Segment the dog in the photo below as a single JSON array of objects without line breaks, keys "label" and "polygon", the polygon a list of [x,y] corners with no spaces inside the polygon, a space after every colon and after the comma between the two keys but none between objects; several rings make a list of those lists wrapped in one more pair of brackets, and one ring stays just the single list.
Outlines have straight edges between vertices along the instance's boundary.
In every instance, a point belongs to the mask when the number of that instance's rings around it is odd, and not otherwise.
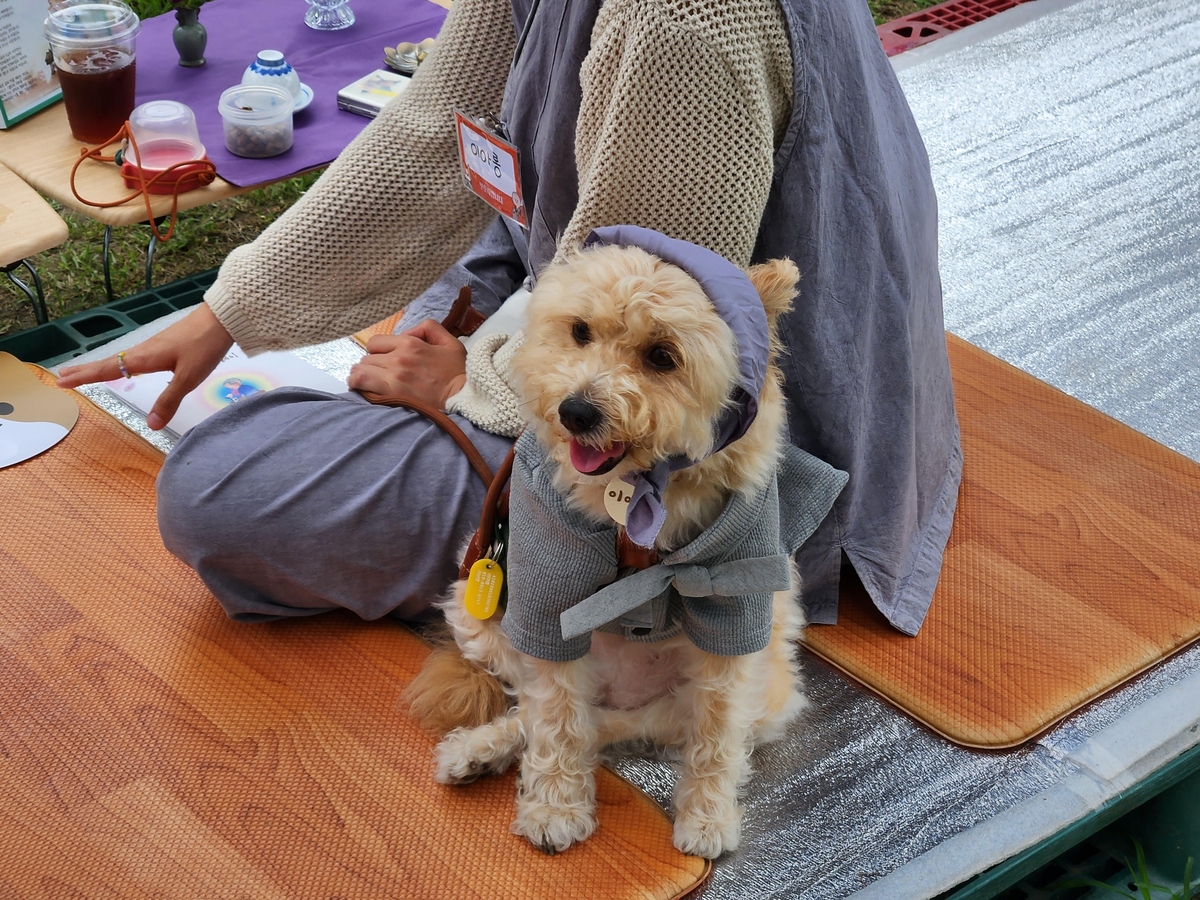
[{"label": "dog", "polygon": [[[501,617],[476,619],[463,606],[467,582],[459,582],[442,606],[455,643],[435,653],[407,691],[411,711],[425,726],[444,736],[435,751],[437,782],[458,785],[521,762],[514,832],[551,854],[589,837],[596,827],[594,769],[605,746],[631,740],[680,749],[683,770],[674,792],[674,843],[682,852],[712,858],[738,847],[741,824],[738,794],[750,775],[753,747],[779,738],[805,707],[796,647],[804,622],[798,599],[799,579],[791,555],[804,537],[793,527],[758,542],[769,549],[746,563],[712,567],[699,581],[733,580],[738,600],[699,596],[692,564],[655,565],[604,588],[612,574],[604,527],[625,533],[669,563],[731,523],[788,518],[787,505],[809,505],[814,530],[844,484],[844,475],[788,445],[776,323],[791,307],[800,274],[788,259],[769,262],[743,272],[711,253],[645,230],[618,225],[546,269],[530,299],[524,343],[512,359],[512,371],[529,426],[518,443],[513,476],[508,569],[510,605]],[[521,598],[543,594],[563,606],[564,583],[593,600],[650,580],[651,603],[623,597],[617,623],[593,631],[587,615],[553,609],[547,617]],[[739,299],[719,309],[713,297],[740,278]],[[610,506],[633,493],[622,530]],[[806,477],[782,479],[805,456]],[[533,569],[543,569],[547,587],[529,586]],[[567,521],[560,545],[553,542],[557,517]],[[581,565],[580,555],[608,561]]]}]

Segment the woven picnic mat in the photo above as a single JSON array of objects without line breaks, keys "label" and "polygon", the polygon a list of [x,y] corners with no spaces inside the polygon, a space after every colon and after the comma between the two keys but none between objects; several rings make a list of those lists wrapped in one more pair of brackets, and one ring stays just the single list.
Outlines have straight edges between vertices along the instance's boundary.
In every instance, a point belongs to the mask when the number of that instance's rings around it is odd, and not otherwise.
[{"label": "woven picnic mat", "polygon": [[950,740],[972,747],[1001,748],[1023,743],[1073,711],[1200,638],[1200,466],[1097,411],[951,335],[949,345],[965,459],[963,481],[940,582],[928,618],[915,639],[891,630],[857,583],[843,586],[838,625],[807,628],[804,642],[813,651]]},{"label": "woven picnic mat", "polygon": [[154,481],[162,455],[80,395],[80,421],[61,445],[0,473],[0,896],[455,898],[674,898],[694,888],[708,873],[709,863],[674,851],[669,820],[653,802],[606,770],[598,773],[599,827],[594,838],[553,858],[510,833],[515,787],[512,773],[455,789],[432,780],[431,742],[396,704],[402,689],[421,664],[426,648],[400,625],[337,614],[264,625],[230,623],[197,577],[162,548],[155,523]]},{"label": "woven picnic mat", "polygon": [[404,315],[403,310],[375,324],[353,334],[352,338],[364,348],[372,336],[379,335],[389,335],[393,334],[396,326]]}]

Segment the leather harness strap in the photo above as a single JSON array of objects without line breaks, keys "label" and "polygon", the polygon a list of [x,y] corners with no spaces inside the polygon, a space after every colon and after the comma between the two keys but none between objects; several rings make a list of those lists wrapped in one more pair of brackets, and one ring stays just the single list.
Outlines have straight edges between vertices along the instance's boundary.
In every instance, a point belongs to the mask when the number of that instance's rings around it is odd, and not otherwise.
[{"label": "leather harness strap", "polygon": [[[486,461],[460,427],[444,412],[419,400],[408,398],[386,398],[373,392],[363,391],[362,395],[372,403],[397,408],[406,408],[417,412],[433,421],[449,434],[468,459],[473,468],[487,486],[491,486],[495,477]],[[458,296],[441,325],[456,338],[471,335],[487,318],[471,305],[471,287],[465,286],[460,289]]]},{"label": "leather harness strap", "polygon": [[619,569],[632,568],[642,571],[659,563],[659,556],[655,548],[644,548],[637,545],[631,540],[623,527],[618,527],[616,543]]},{"label": "leather harness strap", "polygon": [[486,321],[486,316],[471,305],[471,290],[469,286],[464,286],[460,291],[448,314],[440,324],[456,337],[470,336]]},{"label": "leather harness strap", "polygon": [[510,479],[515,457],[515,443],[513,448],[509,451],[490,485],[482,507],[480,523],[469,544],[460,567],[459,574],[460,579],[467,578],[473,565],[488,548],[494,535],[497,521],[507,519],[508,511],[509,493],[507,486]]}]

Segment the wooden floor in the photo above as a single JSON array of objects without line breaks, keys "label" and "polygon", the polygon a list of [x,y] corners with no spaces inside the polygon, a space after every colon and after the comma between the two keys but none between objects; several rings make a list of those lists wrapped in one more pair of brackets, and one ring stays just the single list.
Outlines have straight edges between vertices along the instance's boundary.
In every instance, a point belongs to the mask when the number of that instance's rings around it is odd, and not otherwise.
[{"label": "wooden floor", "polygon": [[838,626],[810,626],[804,637],[809,648],[951,740],[970,746],[998,748],[1025,742],[1077,708],[1200,638],[1200,465],[953,336],[949,343],[965,462],[957,512],[932,609],[918,637],[909,639],[890,628],[858,585],[844,585]]},{"label": "wooden floor", "polygon": [[674,898],[696,885],[708,873],[708,863],[673,850],[668,818],[649,799],[606,771],[599,778],[599,831],[590,841],[556,857],[546,857],[509,832],[515,787],[511,774],[452,789],[432,782],[431,739],[415,729],[397,701],[424,656],[424,646],[401,626],[338,614],[265,626],[230,623],[194,574],[162,549],[154,518],[153,483],[162,455],[80,396],[81,420],[61,445],[0,475],[0,897],[177,898],[258,897],[465,898]]}]

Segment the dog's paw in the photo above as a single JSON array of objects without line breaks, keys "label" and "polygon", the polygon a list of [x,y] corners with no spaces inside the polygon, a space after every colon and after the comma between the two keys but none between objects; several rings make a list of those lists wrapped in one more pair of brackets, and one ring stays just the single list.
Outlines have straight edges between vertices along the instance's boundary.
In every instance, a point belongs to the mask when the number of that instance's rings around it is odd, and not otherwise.
[{"label": "dog's paw", "polygon": [[713,859],[728,851],[733,851],[738,847],[740,840],[741,816],[735,808],[727,816],[719,818],[693,811],[684,810],[678,814],[674,825],[673,842],[676,848],[686,854]]},{"label": "dog's paw", "polygon": [[526,801],[518,802],[517,818],[512,825],[513,832],[526,838],[536,847],[549,855],[564,851],[573,844],[587,839],[595,831],[596,821],[591,812],[579,807],[563,808],[553,807]]},{"label": "dog's paw", "polygon": [[480,729],[457,729],[446,736],[435,748],[435,781],[444,784],[466,784],[474,781],[483,775],[504,772],[514,759],[510,753],[494,751],[506,749],[491,746],[474,733]]}]

